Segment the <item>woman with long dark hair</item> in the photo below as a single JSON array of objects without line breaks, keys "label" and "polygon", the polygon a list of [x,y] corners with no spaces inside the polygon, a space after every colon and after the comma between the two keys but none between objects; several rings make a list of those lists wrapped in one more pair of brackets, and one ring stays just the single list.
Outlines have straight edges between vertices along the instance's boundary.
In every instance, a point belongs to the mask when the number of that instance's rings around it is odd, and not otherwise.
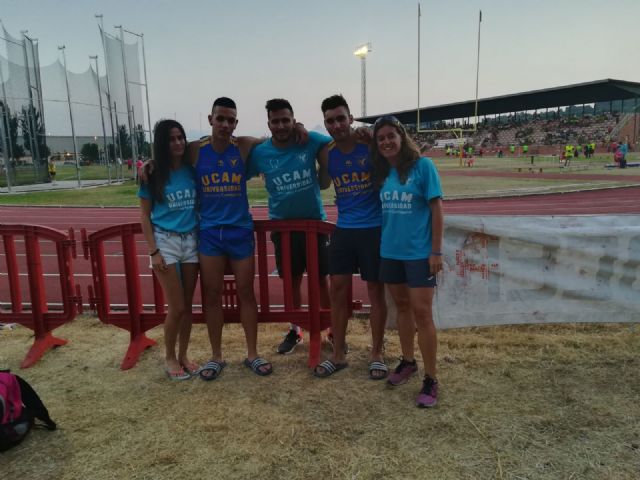
[{"label": "woman with long dark hair", "polygon": [[[164,325],[166,374],[170,380],[185,380],[199,372],[199,366],[188,359],[187,352],[192,324],[192,300],[198,273],[197,230],[195,176],[193,167],[184,161],[186,144],[186,135],[181,124],[173,120],[161,120],[155,125],[153,151],[154,169],[147,184],[141,184],[138,194],[140,198],[142,229],[149,249],[150,265],[163,289],[168,308]],[[179,350],[176,355],[176,342]]]},{"label": "woman with long dark hair", "polygon": [[438,388],[436,369],[437,335],[432,313],[432,308],[436,276],[442,269],[443,218],[441,186],[437,170],[429,158],[421,157],[418,148],[408,135],[404,126],[392,115],[378,118],[374,125],[372,149],[373,177],[380,189],[383,217],[381,245],[380,280],[387,285],[397,308],[397,324],[402,353],[401,361],[387,380],[390,385],[397,386],[406,383],[418,370],[414,354],[414,345],[416,329],[425,372],[422,388],[416,399],[417,407],[431,407],[437,404]]}]

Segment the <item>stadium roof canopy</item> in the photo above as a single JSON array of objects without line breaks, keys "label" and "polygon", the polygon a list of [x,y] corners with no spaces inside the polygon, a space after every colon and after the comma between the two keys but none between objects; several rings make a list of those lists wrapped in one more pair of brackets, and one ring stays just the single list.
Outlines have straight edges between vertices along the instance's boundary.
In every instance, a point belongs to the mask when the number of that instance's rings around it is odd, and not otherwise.
[{"label": "stadium roof canopy", "polygon": [[[640,83],[611,79],[606,79],[597,81],[570,85],[487,98],[478,100],[478,115],[493,115],[524,111],[569,106],[628,99],[640,97]],[[420,111],[420,123],[462,118],[475,117],[475,100],[421,108]],[[372,123],[379,117],[383,115],[394,115],[402,122],[408,124],[416,124],[416,109],[412,109],[362,117],[356,119],[365,123]]]}]

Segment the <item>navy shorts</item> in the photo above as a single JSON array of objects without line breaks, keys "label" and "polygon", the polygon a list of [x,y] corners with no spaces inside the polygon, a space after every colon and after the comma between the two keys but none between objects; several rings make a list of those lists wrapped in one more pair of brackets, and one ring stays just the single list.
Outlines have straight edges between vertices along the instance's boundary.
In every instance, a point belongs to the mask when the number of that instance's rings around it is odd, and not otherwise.
[{"label": "navy shorts", "polygon": [[225,256],[233,260],[240,260],[254,256],[255,244],[254,233],[252,229],[230,226],[219,226],[199,230],[199,253],[206,256]]},{"label": "navy shorts", "polygon": [[381,227],[359,228],[345,228],[337,227],[332,234],[329,249],[329,275],[350,275],[359,272],[362,280],[370,282],[379,282],[380,268],[380,249]]},{"label": "navy shorts", "polygon": [[394,284],[400,284],[407,283],[410,288],[433,287],[437,286],[436,275],[430,273],[428,259],[410,260],[399,260],[382,258],[380,269],[380,281],[385,283]]},{"label": "navy shorts", "polygon": [[[291,260],[292,276],[301,276],[307,269],[306,246],[306,233],[302,232],[290,232]],[[318,267],[320,276],[326,276],[328,273],[328,236],[324,234],[318,234],[317,237],[319,263]],[[282,263],[281,236],[281,232],[272,232],[270,236],[275,248],[276,265],[280,278],[283,278]]]}]

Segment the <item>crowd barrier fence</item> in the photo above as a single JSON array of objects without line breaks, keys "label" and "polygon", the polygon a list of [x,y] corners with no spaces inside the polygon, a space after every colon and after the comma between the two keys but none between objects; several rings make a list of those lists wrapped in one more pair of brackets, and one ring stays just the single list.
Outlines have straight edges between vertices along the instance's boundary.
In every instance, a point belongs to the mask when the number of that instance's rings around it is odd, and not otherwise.
[{"label": "crowd barrier fence", "polygon": [[[320,277],[318,269],[318,247],[316,239],[318,234],[330,235],[335,225],[326,222],[311,220],[254,220],[256,240],[256,269],[258,277],[258,323],[292,323],[308,330],[310,340],[308,364],[312,368],[319,363],[321,344],[321,331],[330,326],[330,309],[321,307],[320,294]],[[130,223],[106,228],[87,235],[86,230],[82,230],[84,256],[91,261],[93,284],[89,292],[89,302],[102,322],[130,331],[129,347],[121,364],[123,370],[134,367],[143,351],[157,343],[145,335],[148,330],[164,322],[166,313],[162,289],[154,274],[153,279],[153,309],[144,309],[136,236],[142,233],[140,223]],[[291,254],[282,255],[283,283],[283,305],[275,306],[270,303],[271,294],[267,247],[267,233],[272,232],[281,232],[282,252],[291,252],[291,232],[304,231],[306,235],[307,272],[306,281],[308,304],[295,309],[293,297],[293,280],[291,272]],[[105,255],[105,243],[115,241],[123,256],[127,304],[125,309],[112,308],[108,280],[107,262]],[[224,323],[239,323],[240,315],[234,280],[226,271],[222,298]],[[348,301],[349,314],[360,307],[361,303],[352,301],[351,294]],[[203,312],[194,312],[193,323],[204,323]],[[201,291],[203,299],[206,292]]]},{"label": "crowd barrier fence", "polygon": [[[0,225],[0,234],[3,240],[10,296],[9,309],[0,309],[0,323],[18,323],[34,331],[35,339],[33,344],[21,364],[21,368],[31,367],[51,348],[65,345],[68,341],[51,335],[54,329],[74,319],[77,314],[82,312],[82,299],[79,285],[74,284],[73,261],[76,257],[76,245],[73,229],[70,229],[68,235],[60,231],[41,226],[25,225]],[[61,306],[54,310],[47,301],[41,245],[41,241],[51,241],[55,246]],[[29,297],[29,302],[24,302],[20,276],[26,273],[21,271],[16,248],[16,241],[23,242]]]}]

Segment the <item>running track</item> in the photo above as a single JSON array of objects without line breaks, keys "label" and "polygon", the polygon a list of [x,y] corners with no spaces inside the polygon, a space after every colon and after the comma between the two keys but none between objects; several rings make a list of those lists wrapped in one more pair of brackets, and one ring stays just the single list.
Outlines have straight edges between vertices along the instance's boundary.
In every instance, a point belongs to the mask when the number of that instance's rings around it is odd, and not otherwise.
[{"label": "running track", "polygon": [[[497,198],[445,200],[445,215],[544,215],[605,214],[640,214],[640,187],[619,188],[568,193]],[[84,227],[90,233],[111,225],[138,221],[138,208],[31,207],[16,207],[0,206],[0,219],[3,224],[28,224],[41,225],[65,231],[70,227],[75,228],[78,245],[78,257],[73,264],[77,282],[81,285],[83,298],[87,301],[87,287],[91,282],[90,263],[83,258],[79,230]],[[125,303],[125,297],[122,257],[115,242],[106,252],[109,262],[110,289],[115,303]],[[47,298],[52,304],[59,302],[59,288],[56,284],[57,276],[56,258],[51,245],[44,242],[42,248]],[[9,300],[8,283],[3,249],[0,253],[0,303],[6,304]],[[145,281],[150,287],[150,278],[146,248],[141,237],[139,242],[139,267]],[[359,299],[368,304],[365,285],[358,278],[354,278],[354,299]],[[20,271],[25,272],[23,244],[16,244]],[[265,207],[252,208],[254,219],[266,219],[268,214]],[[281,296],[280,281],[273,275],[273,296]],[[336,221],[335,206],[327,207],[328,221]],[[28,301],[28,290],[25,276],[21,276],[24,301]],[[152,303],[152,289],[143,287],[145,291],[144,303]],[[269,271],[275,270],[275,262],[271,254],[269,261]],[[195,303],[200,304],[199,293],[196,293]],[[274,298],[271,303],[279,304],[283,301]]]}]

